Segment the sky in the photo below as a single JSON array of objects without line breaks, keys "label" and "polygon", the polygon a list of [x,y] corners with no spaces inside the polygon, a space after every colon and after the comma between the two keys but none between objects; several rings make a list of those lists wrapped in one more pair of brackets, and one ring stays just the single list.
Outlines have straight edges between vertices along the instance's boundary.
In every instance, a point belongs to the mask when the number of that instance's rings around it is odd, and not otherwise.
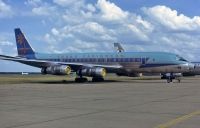
[{"label": "sky", "polygon": [[[114,51],[113,44],[115,42],[120,42],[126,51],[135,51],[140,52],[159,51],[176,53],[190,61],[200,61],[200,2],[196,0],[113,0],[14,0],[0,0],[0,54],[6,55],[17,56],[16,44],[13,29],[20,27],[35,51],[45,53],[89,52],[110,52]],[[39,69],[13,62],[0,60],[0,72],[24,71],[41,71]]]}]

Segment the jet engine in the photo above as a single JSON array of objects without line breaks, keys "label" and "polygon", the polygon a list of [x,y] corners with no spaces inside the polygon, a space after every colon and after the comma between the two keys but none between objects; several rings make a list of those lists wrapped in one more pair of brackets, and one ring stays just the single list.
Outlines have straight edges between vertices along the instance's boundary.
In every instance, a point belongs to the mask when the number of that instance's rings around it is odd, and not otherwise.
[{"label": "jet engine", "polygon": [[65,65],[54,65],[56,66],[51,66],[46,68],[42,68],[41,71],[42,74],[46,74],[59,75],[69,75],[71,72],[71,68],[69,66]]},{"label": "jet engine", "polygon": [[79,71],[78,70],[78,75],[86,76],[91,77],[104,77],[106,74],[106,70],[103,68],[97,67],[94,67],[90,68],[85,68]]}]

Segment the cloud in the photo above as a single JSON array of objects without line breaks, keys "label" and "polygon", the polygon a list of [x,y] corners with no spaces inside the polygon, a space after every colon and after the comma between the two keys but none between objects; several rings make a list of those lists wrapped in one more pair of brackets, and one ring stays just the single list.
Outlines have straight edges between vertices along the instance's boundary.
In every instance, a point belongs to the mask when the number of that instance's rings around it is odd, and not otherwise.
[{"label": "cloud", "polygon": [[9,55],[16,55],[17,51],[16,50],[16,44],[15,46],[16,43],[12,40],[13,38],[13,33],[11,34],[12,33],[0,32],[0,47],[1,53],[0,54]]},{"label": "cloud", "polygon": [[51,45],[53,45],[56,41],[51,35],[47,33],[46,35],[45,33],[44,40],[45,41]]},{"label": "cloud", "polygon": [[[113,42],[130,42],[141,41],[139,42],[145,41],[145,42],[149,40],[148,34],[153,30],[153,26],[149,22],[144,20],[141,16],[123,10],[115,4],[105,0],[99,0],[94,4],[88,3],[84,3],[84,5],[77,8],[73,8],[78,6],[74,5],[71,5],[71,8],[66,8],[64,12],[60,14],[61,18],[62,19],[58,20],[63,22],[61,27],[53,27],[50,32],[46,34],[44,38],[46,42],[47,42],[51,45],[50,49],[56,51],[55,49],[61,49],[59,51],[63,51],[64,48],[59,46],[67,43],[65,42],[72,42],[66,45],[71,45],[74,43],[81,42],[85,44],[94,44],[99,47],[106,51],[107,50],[112,48]],[[93,48],[88,50],[97,50],[98,48],[91,47]],[[83,51],[80,48],[79,51]],[[110,45],[110,47],[106,46]],[[73,46],[76,47],[78,46]]]},{"label": "cloud", "polygon": [[59,31],[55,28],[51,28],[53,29],[51,31],[54,36],[59,36],[60,35]]},{"label": "cloud", "polygon": [[128,14],[128,12],[124,11],[113,3],[110,2],[106,0],[98,0],[97,4],[98,10],[99,8],[102,14],[101,17],[106,20],[110,21],[115,20],[124,20],[122,19],[127,18]]},{"label": "cloud", "polygon": [[108,41],[114,40],[112,39],[114,38],[109,35],[110,31],[107,29],[106,29],[101,25],[95,22],[86,22],[86,23],[78,25],[70,26],[66,26],[62,28],[58,29],[59,28],[53,28],[51,29],[51,33],[46,34],[45,36],[45,40],[51,44],[57,45],[58,43],[63,44],[67,42],[74,43],[79,42],[79,45],[81,41],[84,42],[84,46],[88,45],[85,43],[87,42],[91,45],[93,43],[90,43],[91,42],[93,42],[94,45],[96,43]]},{"label": "cloud", "polygon": [[30,8],[30,11],[21,11],[21,15],[23,16],[27,16],[31,17],[30,16],[35,18],[35,16],[41,17],[45,17],[44,16],[46,17],[41,21],[44,25],[46,25],[45,22],[45,21],[48,16],[49,20],[52,20],[53,18],[57,18],[58,11],[57,7],[49,2],[42,0],[27,0],[23,3],[29,8]]},{"label": "cloud", "polygon": [[6,40],[2,41],[0,39],[0,46],[13,46],[13,43],[9,41],[4,41]]},{"label": "cloud", "polygon": [[44,5],[46,6],[41,6],[33,8],[32,10],[33,14],[41,16],[49,16],[53,14],[54,13],[55,13],[56,8],[52,6]]},{"label": "cloud", "polygon": [[195,16],[192,18],[188,17],[183,14],[177,14],[179,13],[175,10],[172,10],[171,8],[164,6],[163,6],[160,5],[149,8],[143,8],[144,12],[154,21],[161,24],[162,25],[173,30],[183,30],[190,31],[200,29],[200,18],[199,16]]},{"label": "cloud", "polygon": [[[65,7],[69,6],[73,4],[77,4],[78,1],[76,0],[53,0],[53,2],[61,6]],[[81,0],[78,2],[83,1]]]},{"label": "cloud", "polygon": [[12,46],[16,43],[14,43],[11,41],[10,40],[10,39],[12,35],[4,32],[5,33],[0,33],[0,46]]},{"label": "cloud", "polygon": [[6,4],[6,3],[2,1],[4,0],[0,0],[0,18],[5,18],[13,16],[14,13],[10,5]]},{"label": "cloud", "polygon": [[42,0],[29,0],[25,1],[25,3],[26,5],[37,6],[41,4],[42,2]]},{"label": "cloud", "polygon": [[87,4],[87,9],[91,12],[95,12],[96,10],[96,8],[91,4]]},{"label": "cloud", "polygon": [[[43,38],[45,43],[49,46],[45,49],[46,52],[54,52],[58,53],[69,52],[81,52],[100,51],[109,51],[113,49],[113,42],[122,42],[127,51],[158,51],[173,52],[181,55],[184,54],[188,58],[194,58],[194,54],[200,53],[197,49],[200,48],[198,42],[200,39],[199,32],[200,23],[199,16],[195,16],[191,18],[183,14],[180,14],[176,11],[166,6],[158,5],[151,7],[143,7],[141,12],[138,12],[139,14],[122,9],[113,2],[106,0],[99,0],[95,3],[89,3],[83,0],[79,1],[78,3],[73,0],[53,0],[52,4],[44,1],[36,0],[29,0],[29,4],[33,5],[32,12],[36,15],[40,16],[47,26],[50,20],[52,24],[48,33],[44,34]],[[195,49],[191,54],[191,49]]]},{"label": "cloud", "polygon": [[98,42],[111,41],[114,39],[110,36],[111,30],[107,29],[103,26],[100,24],[96,22],[86,22],[86,23],[79,25],[73,27],[70,32],[74,35],[78,35],[78,37],[76,37],[84,41],[94,42]]}]

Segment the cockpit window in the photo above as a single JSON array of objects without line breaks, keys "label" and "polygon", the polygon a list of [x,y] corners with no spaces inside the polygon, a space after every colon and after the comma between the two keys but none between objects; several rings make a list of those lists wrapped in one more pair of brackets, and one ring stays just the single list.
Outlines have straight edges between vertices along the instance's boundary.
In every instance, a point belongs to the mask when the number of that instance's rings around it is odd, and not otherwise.
[{"label": "cockpit window", "polygon": [[178,61],[182,61],[189,62],[187,60],[182,57],[181,57],[177,55],[176,58]]}]

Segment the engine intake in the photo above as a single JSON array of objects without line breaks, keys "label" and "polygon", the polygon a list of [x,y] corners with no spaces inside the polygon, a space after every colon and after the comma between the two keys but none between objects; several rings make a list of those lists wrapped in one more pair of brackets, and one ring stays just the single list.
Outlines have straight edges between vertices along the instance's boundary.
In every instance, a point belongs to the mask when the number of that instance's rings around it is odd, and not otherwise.
[{"label": "engine intake", "polygon": [[78,74],[83,76],[96,77],[104,77],[106,74],[106,69],[98,67],[95,67],[91,68],[87,68],[80,70]]},{"label": "engine intake", "polygon": [[46,68],[42,68],[41,71],[42,74],[46,74],[59,75],[69,75],[71,72],[71,68],[69,66],[65,65],[57,65],[55,66],[51,66]]}]

